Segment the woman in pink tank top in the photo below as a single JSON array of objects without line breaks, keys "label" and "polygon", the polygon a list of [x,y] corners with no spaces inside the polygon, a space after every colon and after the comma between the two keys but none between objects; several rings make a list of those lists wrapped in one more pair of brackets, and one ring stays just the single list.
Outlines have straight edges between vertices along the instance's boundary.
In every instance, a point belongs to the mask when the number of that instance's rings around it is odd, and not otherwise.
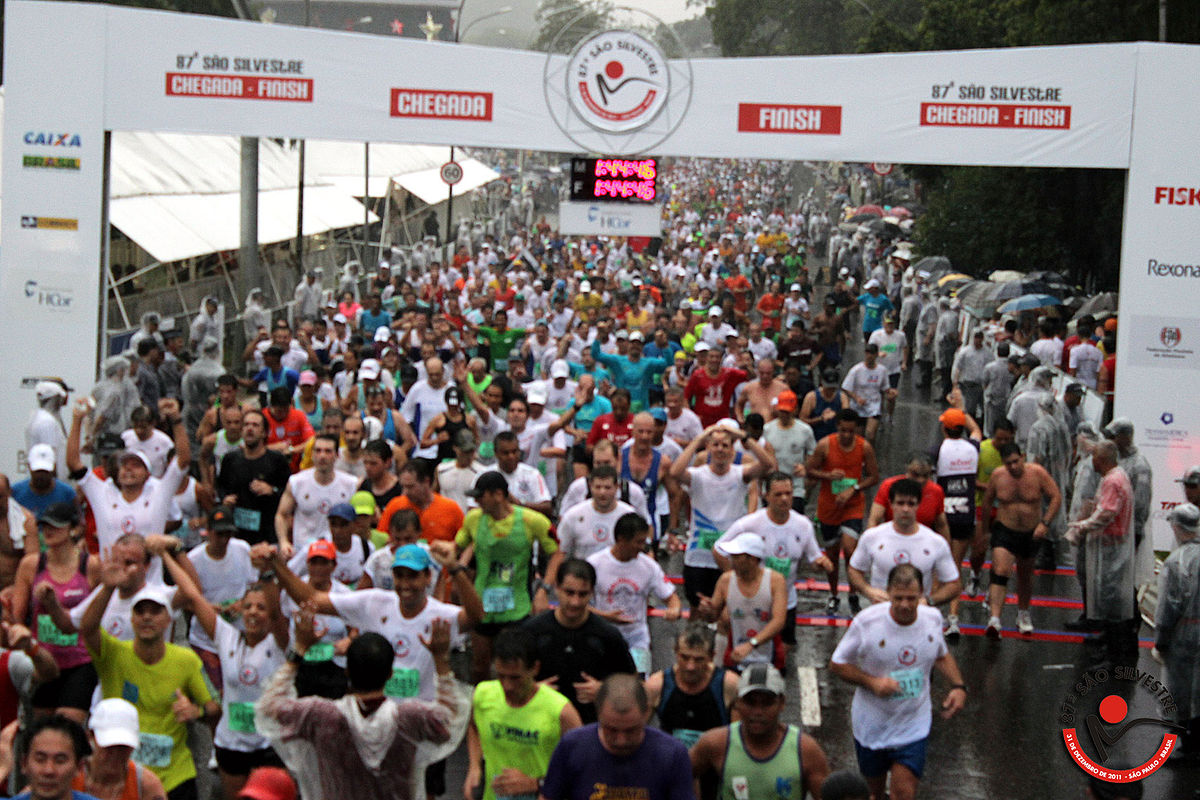
[{"label": "woman in pink tank top", "polygon": [[58,503],[47,508],[39,518],[39,525],[46,548],[46,552],[26,554],[19,565],[12,601],[14,618],[27,622],[36,639],[53,657],[61,672],[57,679],[40,685],[34,694],[33,705],[36,713],[60,713],[84,723],[97,677],[85,645],[80,640],[66,612],[84,601],[99,580],[100,561],[75,540],[75,533],[81,533],[79,512],[74,503]]}]

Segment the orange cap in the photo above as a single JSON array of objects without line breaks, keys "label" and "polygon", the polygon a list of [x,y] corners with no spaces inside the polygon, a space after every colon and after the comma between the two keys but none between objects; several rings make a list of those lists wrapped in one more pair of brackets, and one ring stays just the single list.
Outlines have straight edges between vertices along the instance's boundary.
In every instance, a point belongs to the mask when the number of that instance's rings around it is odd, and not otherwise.
[{"label": "orange cap", "polygon": [[333,542],[323,539],[312,542],[307,551],[306,561],[318,557],[324,558],[333,561],[337,561],[337,552]]},{"label": "orange cap", "polygon": [[1117,330],[1117,317],[1111,317],[1104,322],[1104,330],[1107,332],[1112,332]]},{"label": "orange cap", "polygon": [[797,395],[792,390],[785,390],[776,397],[776,407],[781,410],[793,412],[797,409],[798,403]]},{"label": "orange cap", "polygon": [[967,422],[967,416],[961,409],[951,407],[947,409],[940,415],[939,420],[945,428],[961,428],[966,426]]}]

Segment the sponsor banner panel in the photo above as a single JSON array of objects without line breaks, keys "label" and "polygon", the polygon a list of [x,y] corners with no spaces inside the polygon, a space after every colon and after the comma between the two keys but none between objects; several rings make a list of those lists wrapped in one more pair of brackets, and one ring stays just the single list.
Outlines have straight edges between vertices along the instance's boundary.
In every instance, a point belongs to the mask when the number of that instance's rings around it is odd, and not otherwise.
[{"label": "sponsor banner panel", "polygon": [[560,203],[559,228],[562,233],[572,235],[583,235],[662,236],[661,206],[657,204],[643,204],[566,201]]},{"label": "sponsor banner panel", "polygon": [[1195,307],[1200,290],[1200,164],[1188,153],[1200,120],[1200,90],[1193,82],[1180,86],[1176,76],[1200,71],[1200,50],[1188,47],[1140,44],[1134,122],[1126,197],[1121,265],[1116,414],[1130,417],[1136,425],[1136,443],[1150,462],[1154,475],[1152,530],[1156,549],[1171,550],[1175,543],[1165,516],[1174,505],[1184,500],[1182,487],[1177,481],[1190,465],[1200,464],[1200,373],[1200,316]]},{"label": "sponsor banner panel", "polygon": [[[51,5],[16,3],[6,6],[6,62],[1,194],[6,200],[0,226],[0,315],[21,341],[0,351],[0,390],[8,400],[0,406],[0,469],[19,478],[25,471],[25,428],[36,402],[33,386],[41,378],[60,378],[73,389],[71,400],[90,389],[95,379],[102,237],[100,223],[103,153],[104,54],[106,9],[97,5]],[[46,69],[47,58],[54,59],[55,69]],[[45,28],[48,24],[59,30],[53,36]],[[63,410],[64,421],[69,424],[70,410]]]}]

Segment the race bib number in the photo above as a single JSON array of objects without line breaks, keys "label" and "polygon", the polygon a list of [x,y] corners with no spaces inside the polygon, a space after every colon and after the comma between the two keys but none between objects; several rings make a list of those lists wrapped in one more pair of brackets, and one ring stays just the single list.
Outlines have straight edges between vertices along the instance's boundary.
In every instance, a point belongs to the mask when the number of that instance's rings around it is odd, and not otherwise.
[{"label": "race bib number", "polygon": [[235,524],[239,529],[248,530],[259,530],[261,525],[261,512],[258,510],[239,507],[234,507],[234,520]]},{"label": "race bib number", "polygon": [[250,734],[256,733],[254,714],[254,704],[246,702],[230,702],[228,706],[228,724],[231,731]]},{"label": "race bib number", "polygon": [[690,749],[698,740],[702,734],[699,730],[679,728],[673,731],[672,736],[683,743]]},{"label": "race bib number", "polygon": [[857,483],[857,478],[851,478],[847,478],[835,479],[831,481],[831,490],[835,496],[848,489],[853,488]]},{"label": "race bib number", "polygon": [[485,613],[490,614],[507,612],[515,608],[515,599],[512,587],[503,587],[489,587],[484,589],[482,600]]},{"label": "race bib number", "polygon": [[765,562],[767,567],[777,572],[786,578],[790,575],[791,560],[785,558],[771,557],[767,557]]},{"label": "race bib number", "polygon": [[333,643],[321,641],[311,645],[306,652],[304,658],[305,662],[327,662],[333,659],[334,655],[334,647]]},{"label": "race bib number", "polygon": [[651,653],[647,648],[631,647],[629,650],[635,666],[635,671],[642,674],[650,674],[652,664],[651,657]]},{"label": "race bib number", "polygon": [[396,668],[384,686],[384,694],[389,697],[396,698],[409,698],[418,696],[420,686],[419,670],[406,668]]},{"label": "race bib number", "polygon": [[480,442],[477,450],[479,458],[486,462],[494,459],[494,443],[490,441]]},{"label": "race bib number", "polygon": [[133,755],[134,760],[146,767],[157,768],[165,768],[169,766],[174,745],[174,740],[170,736],[141,732],[139,736],[139,746]]},{"label": "race bib number", "polygon": [[720,531],[710,530],[698,530],[696,539],[697,543],[697,548],[711,550],[722,535]]},{"label": "race bib number", "polygon": [[965,515],[970,513],[969,502],[969,498],[963,497],[948,497],[944,498],[944,512],[947,516],[960,515]]},{"label": "race bib number", "polygon": [[49,615],[39,614],[37,618],[37,640],[44,644],[67,647],[78,646],[78,633],[66,634],[59,630]]},{"label": "race bib number", "polygon": [[892,695],[892,699],[903,700],[918,698],[922,693],[925,679],[924,671],[919,668],[908,668],[910,669],[895,670],[889,673],[890,677],[898,682],[900,689]]}]

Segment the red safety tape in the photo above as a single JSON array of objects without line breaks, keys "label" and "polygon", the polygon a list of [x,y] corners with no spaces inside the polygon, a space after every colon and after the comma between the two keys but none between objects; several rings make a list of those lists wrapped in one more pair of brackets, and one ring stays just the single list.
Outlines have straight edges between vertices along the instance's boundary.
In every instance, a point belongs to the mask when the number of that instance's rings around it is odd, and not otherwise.
[{"label": "red safety tape", "polygon": [[[1094,638],[1082,634],[1044,630],[1036,630],[1031,634],[1024,634],[1011,630],[1004,630],[1001,635],[1004,639],[1072,643],[1081,643],[1090,638]],[[844,628],[850,626],[851,618],[844,617],[814,616],[796,615],[796,624],[809,627],[825,627]],[[986,635],[986,626],[978,625],[960,624],[960,630],[965,635],[981,637]],[[1153,648],[1153,639],[1139,639],[1139,648],[1148,649]],[[649,616],[663,617],[665,613],[662,609],[652,608],[648,610]],[[685,609],[681,614],[681,618],[688,618],[691,613]]]},{"label": "red safety tape", "polygon": [[[1031,605],[1037,607],[1072,609],[1080,610],[1084,607],[1082,601],[1069,598],[1050,596],[1032,596]],[[795,585],[798,591],[829,592],[829,582],[814,579],[798,580]],[[1017,601],[1016,595],[1008,594],[1005,599],[1005,605],[1016,605]],[[980,597],[973,597],[963,593],[959,599],[965,602],[977,602]],[[668,576],[668,581],[677,585],[682,583],[682,578],[678,576]],[[849,592],[850,588],[848,584],[839,583],[839,592]]]}]

